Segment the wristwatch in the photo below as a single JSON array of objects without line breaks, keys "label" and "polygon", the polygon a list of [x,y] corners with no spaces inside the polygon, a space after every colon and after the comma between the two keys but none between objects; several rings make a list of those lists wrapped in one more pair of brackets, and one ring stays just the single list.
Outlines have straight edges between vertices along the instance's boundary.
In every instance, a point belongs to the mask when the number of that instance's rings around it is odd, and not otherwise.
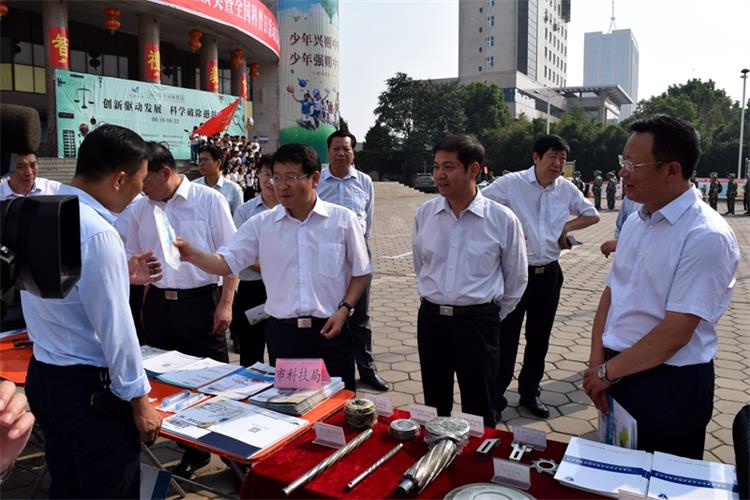
[{"label": "wristwatch", "polygon": [[339,309],[343,307],[347,308],[348,313],[349,318],[353,315],[354,311],[354,306],[344,301],[343,301],[339,303],[338,308]]},{"label": "wristwatch", "polygon": [[617,383],[622,378],[618,378],[614,380],[607,379],[607,362],[601,364],[598,368],[597,373],[598,378],[609,385]]}]

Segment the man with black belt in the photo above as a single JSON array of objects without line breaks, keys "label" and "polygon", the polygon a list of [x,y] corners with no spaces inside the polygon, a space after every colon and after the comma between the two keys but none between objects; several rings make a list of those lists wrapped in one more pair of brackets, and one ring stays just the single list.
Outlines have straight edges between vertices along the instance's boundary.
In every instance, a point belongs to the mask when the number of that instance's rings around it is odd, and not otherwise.
[{"label": "man with black belt", "polygon": [[[240,365],[248,366],[264,360],[266,319],[251,325],[245,313],[248,310],[265,303],[267,298],[265,287],[261,277],[261,272],[256,263],[239,272],[239,284],[233,307],[232,322],[229,329],[237,336],[240,346]],[[271,156],[264,156],[259,159],[258,166],[261,190],[258,195],[241,205],[234,214],[234,221],[238,228],[255,215],[274,208],[278,203],[274,189],[271,181],[273,160]]]},{"label": "man with black belt", "polygon": [[[146,291],[142,311],[145,343],[151,346],[227,362],[228,354],[225,333],[232,319],[232,304],[238,280],[237,276],[225,276],[223,286],[219,289],[218,284],[219,278],[188,265],[181,265],[176,269],[169,265],[163,265],[163,277]],[[158,234],[155,209],[160,207],[176,233],[214,251],[228,242],[236,231],[226,200],[214,189],[189,181],[185,176],[177,174],[175,158],[167,148],[157,142],[149,142],[148,147],[148,174],[143,184],[143,191],[147,196],[139,200],[132,208],[127,221],[126,249],[129,255],[152,251],[162,263],[166,261]],[[174,473],[187,478],[211,459],[209,454],[189,448]]]},{"label": "man with black belt", "polygon": [[[510,208],[521,221],[525,235],[529,270],[528,284],[520,303],[503,321],[500,348],[500,368],[498,372],[495,412],[499,415],[508,404],[504,394],[513,377],[522,323],[526,315],[526,345],[523,364],[518,380],[520,403],[539,418],[547,418],[550,412],[540,398],[540,383],[545,371],[545,359],[563,282],[563,274],[558,261],[561,250],[572,248],[567,234],[599,222],[598,212],[571,182],[560,175],[570,150],[565,140],[556,135],[546,135],[536,141],[532,157],[534,164],[531,168],[504,176],[483,190],[484,195]],[[568,221],[570,214],[577,216]]]},{"label": "man with black belt", "polygon": [[413,234],[413,256],[418,289],[422,302],[419,310],[417,332],[425,404],[438,408],[438,415],[449,416],[453,407],[453,380],[455,372],[459,384],[463,412],[483,416],[486,427],[497,425],[492,405],[498,366],[498,348],[501,319],[514,309],[523,294],[527,280],[527,264],[523,233],[520,221],[509,209],[484,197],[477,189],[476,179],[484,159],[484,147],[473,138],[463,135],[450,135],[434,146],[433,178],[442,196],[425,202],[417,209]]},{"label": "man with black belt", "polygon": [[698,191],[691,188],[689,177],[700,156],[699,135],[689,123],[664,115],[656,115],[633,123],[620,163],[620,172],[630,198],[644,206],[626,221],[618,241],[617,254],[600,299],[593,326],[589,368],[584,375],[584,389],[599,410],[609,413],[608,393],[637,420],[637,448],[649,451],[658,451],[696,459],[703,459],[705,431],[713,411],[714,372],[713,357],[717,349],[717,323],[730,304],[739,260],[739,248],[735,235],[725,220],[701,201]]},{"label": "man with black belt", "polygon": [[270,316],[266,329],[269,357],[273,364],[277,358],[323,358],[331,375],[342,377],[347,389],[356,390],[351,334],[346,321],[365,288],[371,270],[362,229],[352,211],[319,199],[315,190],[320,178],[321,160],[311,147],[300,144],[286,144],[274,154],[272,182],[280,205],[247,221],[230,243],[215,253],[209,253],[178,237],[176,242],[183,259],[208,272],[220,275],[236,273],[257,262],[262,270],[268,298],[264,311]]},{"label": "man with black belt", "polygon": [[[356,139],[352,133],[341,131],[335,131],[328,138],[329,167],[322,170],[320,182],[317,187],[317,194],[322,200],[348,208],[354,212],[364,232],[365,240],[368,240],[372,230],[374,207],[374,189],[370,176],[356,169],[353,164]],[[370,280],[348,321],[352,333],[355,363],[359,372],[361,381],[379,391],[388,391],[388,384],[378,375],[372,351],[372,333],[370,325],[369,304]]]},{"label": "man with black belt", "polygon": [[140,484],[139,441],[152,442],[158,434],[161,418],[149,403],[150,386],[143,368],[136,333],[128,305],[129,272],[123,245],[113,226],[113,213],[121,212],[141,190],[146,173],[146,145],[142,138],[130,130],[112,125],[102,125],[87,135],[79,149],[75,175],[70,186],[62,186],[58,195],[78,195],[80,214],[81,275],[77,284],[64,299],[43,299],[22,291],[23,308],[34,353],[28,369],[26,392],[30,406],[44,434],[46,462],[51,476],[49,494],[50,498],[138,498]]}]

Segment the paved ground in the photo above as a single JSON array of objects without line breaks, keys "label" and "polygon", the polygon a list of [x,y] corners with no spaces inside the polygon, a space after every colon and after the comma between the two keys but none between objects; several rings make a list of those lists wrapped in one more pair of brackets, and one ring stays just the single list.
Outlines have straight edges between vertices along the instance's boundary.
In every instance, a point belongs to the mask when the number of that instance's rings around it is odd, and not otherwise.
[{"label": "paved ground", "polygon": [[[572,436],[590,436],[595,432],[596,412],[581,388],[583,371],[588,358],[590,331],[604,278],[612,262],[599,253],[599,243],[611,237],[617,213],[604,211],[600,223],[576,234],[577,239],[586,243],[561,257],[565,280],[547,359],[547,370],[542,385],[542,398],[551,408],[551,417],[543,421],[518,408],[515,382],[510,386],[509,406],[503,413],[502,429],[517,425],[528,425],[545,431],[551,439],[566,441]],[[416,315],[418,300],[411,258],[411,232],[414,213],[419,204],[431,197],[395,183],[376,183],[376,220],[371,245],[373,256],[374,277],[372,287],[371,310],[375,354],[381,375],[394,385],[389,395],[395,406],[406,407],[412,402],[423,403],[416,338]],[[728,220],[737,235],[743,253],[732,305],[719,324],[719,348],[716,358],[716,376],[715,408],[706,443],[705,459],[734,463],[731,429],[733,417],[743,405],[750,403],[750,250],[750,217],[733,217]],[[41,460],[37,443],[31,443],[25,453],[29,457],[14,474],[4,492],[5,498],[29,498],[35,473],[39,470]],[[239,488],[222,462],[215,458],[210,465],[202,470],[199,479],[229,495],[236,495]],[[161,461],[167,465],[174,465],[180,456],[176,447],[168,441],[160,441],[154,448]],[[188,489],[192,498],[216,497],[212,493],[196,488]],[[44,480],[38,496],[46,496],[48,486]],[[368,392],[366,388],[361,388],[360,395]]]}]

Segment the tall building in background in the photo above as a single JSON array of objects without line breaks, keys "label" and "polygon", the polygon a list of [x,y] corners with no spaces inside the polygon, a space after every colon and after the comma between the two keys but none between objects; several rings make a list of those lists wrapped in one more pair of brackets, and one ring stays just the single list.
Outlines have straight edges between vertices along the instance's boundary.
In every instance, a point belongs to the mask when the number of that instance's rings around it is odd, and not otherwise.
[{"label": "tall building in background", "polygon": [[[613,29],[609,33],[593,32],[585,33],[584,56],[584,72],[583,85],[619,85],[629,96],[633,102],[637,104],[638,94],[639,51],[636,39],[630,29]],[[635,104],[621,106],[620,119],[626,118],[635,110]]]},{"label": "tall building in background", "polygon": [[[546,116],[546,100],[544,87],[559,88],[566,86],[567,76],[567,38],[571,4],[570,0],[459,0],[459,82],[464,83],[483,81],[496,84],[503,89],[511,112],[515,117],[524,114],[530,118]],[[560,116],[562,112],[562,99],[550,91],[551,115]]]}]

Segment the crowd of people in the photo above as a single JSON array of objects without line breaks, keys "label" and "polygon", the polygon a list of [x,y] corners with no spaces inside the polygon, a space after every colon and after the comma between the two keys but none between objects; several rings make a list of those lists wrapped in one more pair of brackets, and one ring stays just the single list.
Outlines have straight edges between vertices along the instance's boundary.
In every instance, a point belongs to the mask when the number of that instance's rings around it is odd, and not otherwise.
[{"label": "crowd of people", "polygon": [[[340,130],[328,137],[329,167],[323,168],[318,154],[306,144],[285,144],[273,153],[235,162],[254,171],[258,194],[246,199],[227,165],[250,146],[226,136],[199,143],[194,158],[203,176],[192,182],[179,172],[170,149],[116,125],[103,125],[87,135],[80,149],[74,178],[69,186],[56,186],[59,193],[79,196],[81,215],[82,278],[66,299],[52,300],[21,294],[34,352],[26,384],[30,407],[44,433],[52,497],[137,497],[139,441],[150,443],[158,433],[161,419],[148,402],[150,386],[143,369],[139,344],[228,361],[227,328],[237,335],[241,364],[292,357],[323,358],[330,375],[341,377],[347,389],[356,390],[356,378],[377,390],[389,390],[374,362],[368,304],[372,271],[368,241],[373,233],[374,191],[371,177],[355,167],[355,136]],[[445,416],[452,412],[454,375],[459,383],[462,411],[483,417],[485,425],[495,427],[508,403],[506,392],[513,377],[522,328],[527,342],[518,381],[520,404],[538,418],[550,417],[540,387],[564,278],[559,256],[573,245],[572,233],[599,222],[599,211],[577,184],[561,176],[570,148],[562,136],[544,135],[535,142],[528,169],[505,174],[481,190],[476,184],[484,159],[484,147],[473,137],[458,134],[445,137],[433,147],[433,177],[440,195],[419,206],[413,224],[413,262],[421,304],[417,313],[417,339],[425,403]],[[616,254],[594,319],[588,368],[583,375],[583,388],[598,409],[608,413],[610,395],[638,421],[638,448],[702,459],[706,427],[713,407],[713,358],[717,345],[716,326],[731,300],[739,257],[738,243],[728,223],[704,202],[689,180],[700,157],[699,137],[691,125],[663,114],[634,122],[619,163],[619,176],[631,205],[618,222],[616,238],[602,245],[604,255]],[[187,478],[209,461],[209,454],[188,447],[173,472]],[[159,244],[158,212],[163,212],[175,231],[179,261]],[[268,319],[252,326],[243,312],[262,303]],[[13,436],[25,433],[29,418],[17,411],[16,420],[25,419]],[[0,386],[0,412],[8,405]]]}]

